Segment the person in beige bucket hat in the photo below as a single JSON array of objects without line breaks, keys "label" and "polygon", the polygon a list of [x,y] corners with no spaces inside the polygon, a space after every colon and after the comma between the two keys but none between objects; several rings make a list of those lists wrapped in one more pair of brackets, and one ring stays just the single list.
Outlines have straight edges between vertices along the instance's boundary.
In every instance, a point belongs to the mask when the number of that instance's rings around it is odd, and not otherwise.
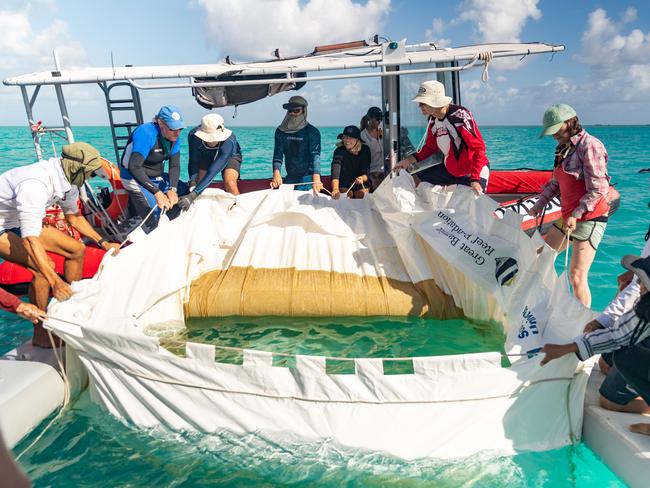
[{"label": "person in beige bucket hat", "polygon": [[189,158],[188,165],[189,182],[190,192],[179,199],[179,206],[186,211],[193,202],[210,184],[218,174],[222,174],[225,190],[234,195],[239,195],[238,182],[241,170],[242,155],[240,146],[235,136],[231,130],[226,128],[223,117],[215,112],[203,116],[201,124],[193,128],[188,135]]},{"label": "person in beige bucket hat", "polygon": [[[43,226],[46,209],[56,203],[60,206],[67,222],[84,236],[94,241],[106,250],[119,249],[119,244],[110,243],[97,232],[78,210],[79,189],[103,164],[98,150],[86,143],[80,142],[63,146],[62,156],[15,168],[0,175],[0,258],[25,267],[34,274],[29,291],[30,302],[42,310],[46,309],[51,291],[57,300],[62,301],[72,297],[71,282],[81,280],[85,251],[85,244],[52,226]],[[47,333],[39,322],[34,325],[33,345],[40,347],[51,347]],[[55,271],[54,264],[47,255],[47,250],[65,257],[64,279]]]},{"label": "person in beige bucket hat", "polygon": [[[397,163],[395,170],[410,168],[418,162],[423,162],[423,169],[415,169],[416,179],[435,185],[461,185],[470,186],[478,196],[486,190],[489,177],[489,162],[487,158],[485,144],[473,116],[469,110],[459,105],[452,104],[452,98],[446,95],[444,85],[435,79],[421,83],[417,94],[412,101],[418,103],[421,111],[428,119],[425,144],[420,150],[403,159]],[[442,154],[442,164],[429,164],[424,161],[439,154]]]}]

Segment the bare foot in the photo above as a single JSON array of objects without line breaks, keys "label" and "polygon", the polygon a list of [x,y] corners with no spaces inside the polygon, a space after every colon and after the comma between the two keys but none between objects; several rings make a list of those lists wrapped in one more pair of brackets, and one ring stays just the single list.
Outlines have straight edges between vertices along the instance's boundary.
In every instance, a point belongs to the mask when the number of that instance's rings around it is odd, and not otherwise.
[{"label": "bare foot", "polygon": [[600,404],[602,408],[613,411],[627,413],[650,414],[650,406],[639,396],[629,402],[625,405],[620,405],[615,403],[600,395]]},{"label": "bare foot", "polygon": [[[34,325],[34,332],[32,340],[32,345],[36,347],[45,348],[52,348],[52,343],[49,338],[48,331],[43,328],[42,324]],[[58,337],[52,333],[53,340],[56,347],[60,347],[63,345],[63,341]]]},{"label": "bare foot", "polygon": [[650,435],[650,424],[646,423],[639,423],[635,424],[631,424],[628,429],[632,432],[648,435]]},{"label": "bare foot", "polygon": [[610,369],[610,367],[605,360],[601,357],[600,357],[598,361],[598,365],[601,372],[605,375],[607,375]]}]

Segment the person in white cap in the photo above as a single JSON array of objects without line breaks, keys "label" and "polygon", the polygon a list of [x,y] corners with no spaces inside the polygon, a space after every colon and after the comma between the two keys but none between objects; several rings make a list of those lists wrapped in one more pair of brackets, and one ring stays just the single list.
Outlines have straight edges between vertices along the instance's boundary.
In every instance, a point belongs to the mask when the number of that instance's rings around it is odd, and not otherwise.
[{"label": "person in white cap", "polygon": [[[622,266],[633,272],[638,279],[640,290],[640,298],[610,326],[595,329],[584,333],[575,338],[573,342],[561,345],[555,344],[547,344],[541,349],[545,355],[541,363],[542,365],[568,354],[575,353],[579,359],[584,360],[596,354],[612,352],[612,362],[625,381],[645,400],[646,404],[650,404],[650,348],[646,340],[650,337],[650,282],[650,257],[643,258],[626,254],[621,261]],[[630,426],[630,431],[650,435],[650,423],[639,423]]]},{"label": "person in white cap", "polygon": [[479,195],[486,190],[489,177],[489,164],[484,141],[474,118],[469,110],[459,105],[452,104],[452,97],[446,96],[444,85],[437,81],[433,80],[422,83],[413,102],[418,103],[423,115],[427,116],[429,120],[424,146],[417,152],[398,162],[395,169],[407,168],[416,162],[421,161],[441,151],[443,158],[443,164],[438,164],[421,171],[417,175],[420,180],[436,185],[452,185],[457,184],[469,186]]},{"label": "person in white cap", "polygon": [[179,199],[179,206],[183,209],[188,208],[197,196],[205,190],[220,171],[223,178],[226,191],[234,195],[239,195],[238,184],[242,159],[241,148],[233,132],[226,128],[223,117],[215,113],[210,113],[203,117],[200,125],[193,128],[188,135],[189,158],[188,167],[190,193]]}]

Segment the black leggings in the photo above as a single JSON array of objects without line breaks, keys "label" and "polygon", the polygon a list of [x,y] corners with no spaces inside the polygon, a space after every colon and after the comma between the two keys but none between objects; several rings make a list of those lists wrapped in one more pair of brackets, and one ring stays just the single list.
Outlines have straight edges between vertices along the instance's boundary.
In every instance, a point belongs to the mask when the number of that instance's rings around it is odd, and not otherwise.
[{"label": "black leggings", "polygon": [[[414,174],[422,181],[428,182],[433,185],[438,185],[445,186],[457,184],[459,185],[470,186],[470,176],[457,177],[449,173],[444,163],[440,163]],[[480,178],[480,184],[484,192],[487,187],[487,180],[483,178]]]},{"label": "black leggings", "polygon": [[627,382],[649,405],[650,403],[650,348],[644,346],[640,344],[635,346],[625,348],[615,351],[612,355],[613,362],[619,372]]}]

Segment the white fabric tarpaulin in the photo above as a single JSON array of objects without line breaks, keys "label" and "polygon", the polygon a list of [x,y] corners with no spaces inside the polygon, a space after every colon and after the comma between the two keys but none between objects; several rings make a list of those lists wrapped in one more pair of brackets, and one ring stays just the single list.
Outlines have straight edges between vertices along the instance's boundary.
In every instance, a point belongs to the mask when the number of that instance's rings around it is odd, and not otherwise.
[{"label": "white fabric tarpaulin", "polygon": [[[96,277],[74,284],[75,295],[66,302],[53,302],[48,311],[53,318],[46,324],[66,341],[71,379],[88,374],[91,398],[121,420],[143,427],[160,426],[175,430],[257,432],[279,442],[284,438],[330,439],[344,446],[384,452],[407,460],[428,456],[444,458],[468,456],[479,451],[509,453],[557,448],[576,441],[581,433],[583,402],[589,367],[570,355],[541,367],[535,351],[546,342],[569,342],[593,315],[571,295],[566,280],[554,272],[555,253],[546,248],[538,254],[543,242],[536,234],[532,239],[519,230],[521,216],[507,211],[501,220],[493,216],[497,204],[485,196],[477,198],[468,188],[457,188],[452,194],[422,183],[416,190],[411,177],[404,172],[385,181],[373,194],[362,200],[336,200],[284,187],[234,197],[218,190],[207,190],[186,213],[171,221],[163,217],[158,229],[123,250],[117,257],[106,256]],[[384,374],[385,359],[353,358],[354,374],[327,374],[325,357],[296,356],[294,368],[274,366],[271,352],[244,350],[242,365],[215,362],[215,345],[187,343],[184,358],[167,351],[146,329],[162,324],[182,326],[196,282],[214,273],[224,282],[232,269],[246,269],[249,282],[256,271],[288,269],[382,280],[382,284],[433,282],[467,318],[502,322],[511,364],[503,367],[501,352],[412,358],[413,374]],[[243,283],[239,295],[230,297],[242,314],[251,309]]]}]

